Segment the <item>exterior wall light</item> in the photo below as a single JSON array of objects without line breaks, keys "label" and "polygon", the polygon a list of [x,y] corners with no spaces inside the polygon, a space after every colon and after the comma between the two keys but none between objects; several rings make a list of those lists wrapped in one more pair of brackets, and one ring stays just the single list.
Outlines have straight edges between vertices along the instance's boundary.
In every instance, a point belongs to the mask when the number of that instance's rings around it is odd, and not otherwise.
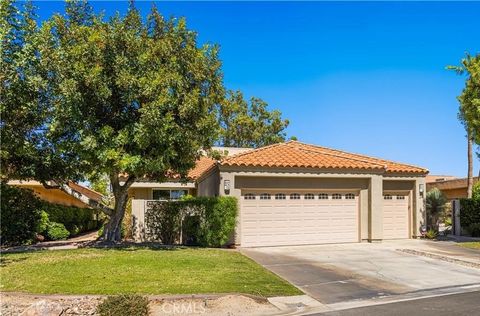
[{"label": "exterior wall light", "polygon": [[230,180],[224,180],[224,190],[225,194],[229,194],[230,192]]},{"label": "exterior wall light", "polygon": [[424,184],[419,184],[419,190],[420,196],[422,196],[423,198],[424,194]]}]

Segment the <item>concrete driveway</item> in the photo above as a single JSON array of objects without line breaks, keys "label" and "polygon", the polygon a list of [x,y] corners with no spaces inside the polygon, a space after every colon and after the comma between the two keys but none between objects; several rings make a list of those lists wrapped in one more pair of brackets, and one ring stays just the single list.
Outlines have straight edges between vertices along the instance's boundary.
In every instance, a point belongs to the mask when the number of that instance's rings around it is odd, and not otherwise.
[{"label": "concrete driveway", "polygon": [[[360,300],[427,290],[453,288],[464,286],[480,284],[480,252],[473,250],[464,249],[451,242],[442,242],[441,246],[437,243],[420,240],[403,240],[370,244],[370,243],[280,247],[250,248],[240,249],[243,253],[273,272],[279,275],[322,303],[331,304],[354,300]],[[414,253],[433,254],[434,258],[422,255],[406,253],[405,249]],[[454,259],[448,263],[448,258]]]}]

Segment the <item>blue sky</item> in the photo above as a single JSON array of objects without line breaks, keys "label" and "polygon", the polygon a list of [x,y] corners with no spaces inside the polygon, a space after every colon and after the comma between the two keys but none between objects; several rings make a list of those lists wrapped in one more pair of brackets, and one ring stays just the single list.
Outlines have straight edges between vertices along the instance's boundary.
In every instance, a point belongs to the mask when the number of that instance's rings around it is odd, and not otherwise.
[{"label": "blue sky", "polygon": [[[427,167],[434,174],[466,176],[466,142],[464,129],[456,118],[458,106],[456,98],[464,85],[464,78],[445,70],[446,65],[457,64],[466,52],[480,53],[479,27],[480,2],[367,2],[160,2],[156,4],[165,16],[186,16],[189,27],[198,32],[200,42],[218,43],[221,47],[225,84],[229,89],[241,89],[248,97],[257,96],[268,102],[271,108],[278,108],[291,123],[287,132],[302,141]],[[96,10],[111,14],[115,11],[126,12],[127,2],[91,2]],[[63,2],[36,2],[41,19],[47,18],[52,12],[63,11]],[[144,15],[148,12],[152,2],[136,2]],[[474,173],[478,174],[478,159]]]}]

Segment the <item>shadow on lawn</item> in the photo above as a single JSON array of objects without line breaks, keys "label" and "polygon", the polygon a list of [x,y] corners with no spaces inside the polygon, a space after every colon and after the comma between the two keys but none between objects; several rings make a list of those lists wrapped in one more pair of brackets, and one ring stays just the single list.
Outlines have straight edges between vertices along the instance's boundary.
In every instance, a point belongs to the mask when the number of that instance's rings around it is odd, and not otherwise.
[{"label": "shadow on lawn", "polygon": [[199,247],[192,247],[180,245],[165,245],[160,243],[154,242],[143,242],[141,243],[128,241],[118,242],[94,241],[82,244],[79,248],[91,248],[107,250],[133,251],[143,250],[145,249],[159,251],[175,251],[185,249],[194,249]]}]

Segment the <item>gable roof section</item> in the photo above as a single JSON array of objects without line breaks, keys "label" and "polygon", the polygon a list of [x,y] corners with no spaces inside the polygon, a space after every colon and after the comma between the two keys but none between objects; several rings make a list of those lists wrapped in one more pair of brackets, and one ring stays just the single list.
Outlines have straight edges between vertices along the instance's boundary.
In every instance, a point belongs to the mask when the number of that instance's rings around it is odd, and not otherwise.
[{"label": "gable roof section", "polygon": [[188,172],[188,178],[193,179],[197,179],[203,174],[212,168],[216,164],[216,160],[213,159],[209,157],[203,156],[196,161],[195,167]]},{"label": "gable roof section", "polygon": [[313,168],[340,169],[366,170],[379,171],[383,170],[388,173],[405,173],[424,174],[429,173],[427,169],[414,166],[371,157],[327,148],[319,146],[306,144],[296,141],[288,141],[288,142],[276,144],[264,147],[248,152],[228,157],[221,162],[222,166],[268,167]]}]

